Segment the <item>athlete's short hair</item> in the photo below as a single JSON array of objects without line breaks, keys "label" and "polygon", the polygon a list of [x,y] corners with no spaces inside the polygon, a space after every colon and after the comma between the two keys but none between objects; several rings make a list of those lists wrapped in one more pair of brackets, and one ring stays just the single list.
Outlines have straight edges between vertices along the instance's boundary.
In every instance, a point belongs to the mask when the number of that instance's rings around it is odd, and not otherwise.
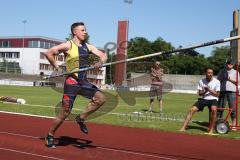
[{"label": "athlete's short hair", "polygon": [[74,35],[73,30],[74,32],[74,28],[76,28],[78,26],[84,26],[84,23],[82,22],[76,22],[72,24],[71,27],[71,31],[72,35]]}]

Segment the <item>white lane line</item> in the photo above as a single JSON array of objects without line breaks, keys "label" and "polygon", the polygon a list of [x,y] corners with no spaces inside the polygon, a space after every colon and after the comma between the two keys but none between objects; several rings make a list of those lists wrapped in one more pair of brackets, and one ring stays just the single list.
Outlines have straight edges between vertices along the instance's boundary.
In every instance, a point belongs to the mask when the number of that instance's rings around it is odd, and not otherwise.
[{"label": "white lane line", "polygon": [[152,154],[142,153],[131,151],[127,151],[118,149],[114,149],[102,147],[98,147],[98,146],[95,148],[99,148],[99,149],[111,151],[118,152],[126,153],[136,155],[148,157],[158,158],[158,159],[173,160],[177,160],[179,159],[165,157],[161,156],[154,155]]},{"label": "white lane line", "polygon": [[0,111],[0,113],[13,114],[15,115],[28,116],[41,118],[45,118],[52,119],[56,117],[44,116],[40,115],[28,114],[24,113],[12,112],[4,111]]},{"label": "white lane line", "polygon": [[[185,120],[181,118],[171,118],[171,114],[164,114],[161,116],[162,115],[152,114],[154,115],[147,114],[139,115],[132,113],[123,113],[109,112],[95,111],[101,113],[108,115],[114,115],[118,116],[123,120],[128,120],[136,122],[140,122],[150,120],[148,121],[152,122],[152,120],[158,120],[173,121],[177,121],[181,122]],[[46,118],[54,119],[56,117],[46,116],[38,115],[22,113],[15,112],[1,111],[0,112],[0,113],[4,113],[11,114],[27,116],[35,117]],[[77,108],[76,110],[78,110]],[[80,111],[82,111],[81,109]]]},{"label": "white lane line", "polygon": [[[177,160],[179,159],[165,157],[161,156],[154,155],[152,154],[142,153],[131,151],[127,151],[119,149],[114,149],[103,147],[96,146],[98,147],[95,147],[99,149],[111,151],[124,153],[137,155],[141,156],[150,157],[162,159],[169,160]],[[37,139],[42,138],[40,137],[33,136],[22,134],[20,134],[8,132],[1,131],[3,132],[0,132],[0,134],[6,134],[10,135],[23,137]]]},{"label": "white lane line", "polygon": [[[152,120],[159,120],[172,121],[176,121],[183,122],[184,120],[184,118],[177,116],[177,113],[174,117],[170,114],[162,114],[161,116],[159,115],[153,115],[145,113],[144,113],[141,115],[139,115],[131,113],[126,113],[110,112],[96,111],[96,112],[108,115],[114,115],[118,116],[124,120],[130,120],[125,118],[131,118],[136,122],[142,122],[143,119],[145,121],[147,121],[148,120],[152,122]],[[38,107],[47,108],[56,109],[56,107],[52,106],[39,105],[35,104],[22,104],[23,106],[27,106]],[[39,115],[35,115],[29,114],[20,113],[17,115],[25,115],[37,117],[48,118],[55,118],[53,117],[43,116]],[[83,109],[75,108],[71,109],[74,111],[83,111]],[[19,105],[19,104],[8,102],[3,102],[6,103],[10,103],[15,105]],[[6,112],[7,113],[17,113],[15,112]],[[0,111],[1,114],[1,112],[6,113],[4,112],[6,111]],[[140,120],[141,117],[142,120],[141,120]],[[184,116],[185,118],[185,115]],[[174,118],[171,118],[172,117]]]},{"label": "white lane line", "polygon": [[14,133],[8,132],[0,131],[0,134],[6,134],[10,135],[23,137],[36,139],[40,139],[41,137],[32,136],[23,134]]},{"label": "white lane line", "polygon": [[48,159],[61,160],[65,160],[61,158],[59,158],[48,156],[42,155],[33,153],[25,152],[17,150],[6,148],[4,148],[0,147],[0,150],[8,151],[17,153],[22,154],[23,154],[39,157]]}]

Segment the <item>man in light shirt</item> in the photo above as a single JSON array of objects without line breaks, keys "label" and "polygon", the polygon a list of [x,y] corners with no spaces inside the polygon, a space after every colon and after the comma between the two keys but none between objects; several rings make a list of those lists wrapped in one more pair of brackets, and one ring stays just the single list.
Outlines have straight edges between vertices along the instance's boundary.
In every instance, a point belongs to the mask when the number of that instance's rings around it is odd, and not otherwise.
[{"label": "man in light shirt", "polygon": [[200,80],[197,87],[199,96],[201,96],[202,97],[198,99],[198,101],[193,104],[189,111],[182,127],[180,130],[181,131],[185,131],[187,126],[193,115],[195,113],[199,111],[203,111],[204,107],[207,106],[211,111],[211,118],[210,120],[208,132],[211,134],[213,133],[214,126],[216,121],[217,111],[217,103],[220,90],[220,81],[217,79],[213,77],[213,69],[209,68],[206,71],[206,77]]},{"label": "man in light shirt", "polygon": [[[227,61],[226,63],[226,67],[220,71],[217,78],[218,78],[221,83],[220,95],[219,97],[218,106],[219,108],[224,108],[226,104],[226,100],[227,100],[229,108],[233,109],[232,110],[231,115],[233,130],[236,128],[234,128],[236,125],[236,94],[237,76],[237,72],[234,68],[233,70],[233,65],[231,61]],[[220,118],[224,117],[223,116],[223,110],[221,109],[218,111],[217,117]],[[239,74],[238,72],[238,76],[239,78]]]},{"label": "man in light shirt", "polygon": [[158,61],[157,60],[154,64],[154,65],[151,69],[150,77],[152,82],[151,81],[151,86],[149,94],[150,100],[149,112],[153,112],[153,108],[154,98],[156,96],[158,100],[159,104],[159,112],[162,112],[163,108],[162,101],[163,80],[162,82],[163,75],[163,68],[160,67],[160,62]]}]

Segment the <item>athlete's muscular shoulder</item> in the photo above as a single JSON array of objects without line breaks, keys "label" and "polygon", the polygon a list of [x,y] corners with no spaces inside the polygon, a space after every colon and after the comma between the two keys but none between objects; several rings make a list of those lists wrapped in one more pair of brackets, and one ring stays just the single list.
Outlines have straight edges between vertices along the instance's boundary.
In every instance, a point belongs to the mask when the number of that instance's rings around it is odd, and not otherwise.
[{"label": "athlete's muscular shoulder", "polygon": [[69,52],[67,51],[71,49],[71,42],[69,41],[65,41],[67,42],[64,42],[56,46],[52,47],[52,51],[53,49],[56,53],[60,53],[69,54],[66,52]]},{"label": "athlete's muscular shoulder", "polygon": [[86,43],[86,45],[89,51],[90,52],[97,55],[97,56],[101,56],[103,53],[99,50],[93,45]]},{"label": "athlete's muscular shoulder", "polygon": [[86,43],[86,45],[89,51],[91,52],[95,50],[96,49],[98,49],[96,47],[90,44]]},{"label": "athlete's muscular shoulder", "polygon": [[106,54],[103,52],[99,50],[94,46],[90,44],[88,44],[86,43],[87,46],[90,52],[98,56],[98,58],[99,56],[101,60],[104,64],[106,62],[107,58]]}]

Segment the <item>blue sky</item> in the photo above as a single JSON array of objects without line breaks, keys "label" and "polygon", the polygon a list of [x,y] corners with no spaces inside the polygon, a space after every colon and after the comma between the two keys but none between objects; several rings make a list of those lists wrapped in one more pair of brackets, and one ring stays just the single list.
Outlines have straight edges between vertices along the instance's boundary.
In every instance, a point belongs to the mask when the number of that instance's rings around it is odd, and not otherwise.
[{"label": "blue sky", "polygon": [[[154,40],[158,37],[162,37],[166,41],[171,42],[176,48],[180,45],[185,46],[192,44],[214,40],[229,37],[229,33],[232,28],[232,17],[233,11],[240,8],[240,0],[133,0],[132,4],[124,3],[124,0],[61,0],[43,0],[39,1],[29,0],[13,0],[9,1],[2,1],[0,13],[1,17],[0,36],[22,36],[24,28],[22,21],[26,19],[26,36],[45,36],[64,40],[70,32],[70,26],[73,22],[80,21],[85,22],[88,31],[90,35],[90,42],[98,47],[102,47],[108,42],[116,42],[117,37],[117,24],[118,20],[129,19],[129,38],[139,37],[140,36],[145,37],[150,40]],[[213,47],[207,47],[202,49],[197,50],[208,57]]]}]

